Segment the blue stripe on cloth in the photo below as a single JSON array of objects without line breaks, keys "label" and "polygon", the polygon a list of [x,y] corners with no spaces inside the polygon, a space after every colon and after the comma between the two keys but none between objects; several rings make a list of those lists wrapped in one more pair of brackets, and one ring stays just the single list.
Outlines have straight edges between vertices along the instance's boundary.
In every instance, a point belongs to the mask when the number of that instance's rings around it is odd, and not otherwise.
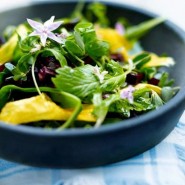
[{"label": "blue stripe on cloth", "polygon": [[185,147],[183,147],[179,145],[176,144],[175,146],[178,158],[182,161],[179,162],[179,166],[182,171],[183,171],[183,172],[185,176]]},{"label": "blue stripe on cloth", "polygon": [[158,171],[157,166],[158,168],[157,157],[156,148],[153,148],[149,151],[150,155],[152,168],[150,169],[152,169],[153,177],[156,177],[152,179],[155,181],[154,182],[158,185],[160,185]]},{"label": "blue stripe on cloth", "polygon": [[185,162],[185,147],[183,147],[177,144],[175,144],[175,148],[179,159],[180,159]]}]

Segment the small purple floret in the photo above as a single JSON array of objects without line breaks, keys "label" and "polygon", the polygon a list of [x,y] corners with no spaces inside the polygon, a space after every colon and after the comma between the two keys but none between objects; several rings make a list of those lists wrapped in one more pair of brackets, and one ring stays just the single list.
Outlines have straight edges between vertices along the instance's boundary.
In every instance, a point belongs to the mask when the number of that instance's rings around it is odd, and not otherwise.
[{"label": "small purple floret", "polygon": [[132,86],[130,85],[126,88],[122,89],[120,93],[120,97],[123,99],[127,99],[129,102],[130,103],[132,104],[134,99],[133,94],[133,93],[135,90],[136,89]]},{"label": "small purple floret", "polygon": [[125,31],[125,29],[121,23],[117,22],[115,25],[115,28],[120,35],[124,35]]}]

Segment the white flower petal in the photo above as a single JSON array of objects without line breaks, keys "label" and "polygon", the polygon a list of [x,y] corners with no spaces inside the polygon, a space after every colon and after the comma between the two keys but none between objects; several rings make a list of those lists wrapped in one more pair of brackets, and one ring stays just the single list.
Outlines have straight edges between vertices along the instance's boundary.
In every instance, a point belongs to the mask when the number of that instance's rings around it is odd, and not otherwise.
[{"label": "white flower petal", "polygon": [[50,19],[45,22],[44,21],[44,26],[47,27],[51,25],[51,23],[52,25],[55,18],[55,16],[52,16]]},{"label": "white flower petal", "polygon": [[56,30],[62,23],[63,22],[57,22],[53,23],[47,26],[47,29],[50,31]]},{"label": "white flower petal", "polygon": [[40,35],[41,42],[44,47],[46,44],[47,34],[44,33]]},{"label": "white flower petal", "polygon": [[61,38],[57,37],[54,33],[50,32],[48,34],[48,38],[49,38],[61,44],[62,42]]},{"label": "white flower petal", "polygon": [[30,36],[40,36],[40,33],[38,31],[34,31],[30,34],[28,35]]},{"label": "white flower petal", "polygon": [[31,27],[35,29],[35,30],[39,30],[43,28],[43,27],[42,23],[29,19],[27,19],[27,21]]}]

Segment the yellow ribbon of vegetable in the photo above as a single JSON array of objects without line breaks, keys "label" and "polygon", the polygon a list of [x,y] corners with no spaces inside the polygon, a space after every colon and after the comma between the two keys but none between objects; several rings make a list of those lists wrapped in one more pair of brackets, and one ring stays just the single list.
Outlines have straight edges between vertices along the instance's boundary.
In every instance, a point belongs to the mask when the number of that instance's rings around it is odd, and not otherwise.
[{"label": "yellow ribbon of vegetable", "polygon": [[[7,123],[14,125],[26,123],[39,121],[42,120],[57,120],[62,121],[66,120],[70,117],[73,112],[73,110],[69,109],[64,109],[59,106],[53,102],[51,101],[49,97],[43,94],[41,95],[40,95],[29,98],[16,101],[7,103],[2,110],[0,114],[0,120]],[[94,116],[92,115],[93,109],[93,105],[85,105],[84,104],[83,109],[79,115],[78,114],[77,120],[82,121],[95,122],[96,120]]]},{"label": "yellow ribbon of vegetable", "polygon": [[150,53],[151,59],[149,62],[144,65],[144,67],[152,67],[167,66],[171,66],[175,64],[175,60],[174,62],[173,58],[169,57],[160,57],[153,53]]},{"label": "yellow ribbon of vegetable", "polygon": [[128,60],[129,56],[128,55],[127,49],[128,51],[131,47],[130,43],[127,40],[124,36],[119,34],[115,29],[107,28],[97,28],[96,31],[97,35],[99,39],[107,42],[110,44],[110,49],[111,53],[115,53],[117,52],[122,54],[124,59],[127,60]]},{"label": "yellow ribbon of vegetable", "polygon": [[140,83],[136,85],[135,88],[135,89],[139,89],[146,88],[150,89],[154,91],[158,94],[161,95],[161,88],[158,86],[153,85],[149,84]]},{"label": "yellow ribbon of vegetable", "polygon": [[25,37],[26,36],[28,31],[26,27],[23,25],[19,25],[16,31],[16,33],[14,33],[12,37],[4,44],[0,47],[0,65],[1,65],[12,60],[14,51],[16,47],[18,40],[18,33],[21,37]]}]

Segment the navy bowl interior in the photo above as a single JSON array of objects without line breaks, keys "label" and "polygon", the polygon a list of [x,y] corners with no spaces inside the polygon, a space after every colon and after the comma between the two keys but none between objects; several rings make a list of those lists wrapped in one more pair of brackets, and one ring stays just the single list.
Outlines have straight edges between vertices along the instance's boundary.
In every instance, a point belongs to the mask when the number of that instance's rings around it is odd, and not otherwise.
[{"label": "navy bowl interior", "polygon": [[[55,167],[76,168],[97,166],[119,161],[135,155],[148,149],[160,142],[165,137],[169,134],[176,124],[184,109],[185,103],[185,77],[184,73],[185,65],[185,36],[184,32],[172,23],[166,20],[166,23],[162,24],[154,29],[144,37],[141,41],[142,46],[147,50],[160,54],[166,53],[173,57],[177,62],[173,69],[170,69],[170,75],[175,79],[176,84],[182,88],[177,95],[165,105],[158,110],[146,114],[139,117],[124,121],[115,124],[103,126],[98,129],[71,129],[60,132],[43,130],[43,129],[21,126],[13,127],[0,122],[0,156],[6,159],[23,163],[36,166]],[[41,17],[44,21],[54,15],[58,18],[70,15],[76,3],[66,2],[48,3],[36,4],[0,13],[0,33],[8,25],[16,25],[24,21],[29,18]],[[133,25],[156,16],[148,12],[124,5],[119,5],[112,3],[108,3],[108,15],[113,24],[121,16],[127,17]]]}]

